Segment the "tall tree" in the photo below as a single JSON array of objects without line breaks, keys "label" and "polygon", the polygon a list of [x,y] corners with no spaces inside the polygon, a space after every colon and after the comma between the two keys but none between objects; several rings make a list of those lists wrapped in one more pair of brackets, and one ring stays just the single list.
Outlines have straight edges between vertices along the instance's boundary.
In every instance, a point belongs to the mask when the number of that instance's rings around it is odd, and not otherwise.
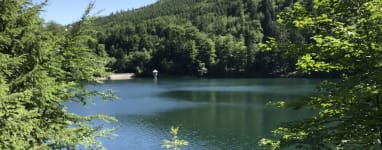
[{"label": "tall tree", "polygon": [[275,149],[290,147],[313,149],[382,149],[382,42],[382,1],[378,0],[315,0],[313,4],[294,3],[294,6],[281,14],[280,21],[288,26],[292,26],[300,30],[308,31],[311,36],[311,41],[305,44],[303,43],[281,42],[277,41],[269,44],[272,48],[279,49],[287,49],[299,56],[297,66],[302,70],[308,72],[314,72],[321,71],[325,72],[338,71],[343,72],[343,77],[338,82],[325,82],[321,85],[323,94],[307,99],[305,106],[312,108],[318,109],[319,113],[315,116],[301,121],[290,122],[282,124],[279,128],[274,131],[274,139],[265,139],[261,140],[260,144]]},{"label": "tall tree", "polygon": [[84,83],[97,81],[97,77],[107,75],[105,66],[109,59],[96,54],[94,49],[89,48],[89,42],[95,42],[90,36],[91,32],[83,28],[89,23],[88,14],[92,5],[87,10],[81,21],[64,31],[56,31],[61,29],[56,27],[54,32],[48,31],[51,29],[43,29],[43,23],[39,16],[41,9],[46,3],[33,4],[32,0],[1,0],[0,5],[0,149],[74,149],[81,145],[87,148],[97,148],[102,147],[96,138],[104,135],[108,132],[100,127],[93,127],[90,122],[95,118],[108,119],[112,118],[100,115],[82,116],[67,112],[64,102],[71,101],[79,101],[86,104],[86,97],[93,95],[99,95],[105,98],[112,96],[108,93],[101,93],[94,91],[89,91],[84,88]]}]

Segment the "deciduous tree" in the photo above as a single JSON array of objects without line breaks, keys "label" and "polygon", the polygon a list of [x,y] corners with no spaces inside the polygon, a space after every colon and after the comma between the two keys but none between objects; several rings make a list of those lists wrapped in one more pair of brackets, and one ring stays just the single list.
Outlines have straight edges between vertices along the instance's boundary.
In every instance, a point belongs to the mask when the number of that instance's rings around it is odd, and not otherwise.
[{"label": "deciduous tree", "polygon": [[307,31],[311,36],[311,41],[305,44],[303,43],[281,42],[277,41],[269,42],[270,47],[278,49],[286,49],[290,52],[296,54],[299,58],[297,65],[301,70],[309,73],[318,71],[325,72],[338,71],[343,73],[343,77],[339,80],[335,82],[324,82],[321,87],[323,95],[312,97],[307,100],[305,106],[316,109],[320,112],[317,115],[304,120],[284,123],[277,129],[273,131],[274,135],[274,139],[263,139],[259,144],[274,149],[289,147],[312,149],[382,149],[382,143],[382,39],[382,1],[378,0],[315,0],[312,6],[307,6],[300,3],[295,3],[292,8],[288,9],[281,14],[279,19],[283,24]]}]

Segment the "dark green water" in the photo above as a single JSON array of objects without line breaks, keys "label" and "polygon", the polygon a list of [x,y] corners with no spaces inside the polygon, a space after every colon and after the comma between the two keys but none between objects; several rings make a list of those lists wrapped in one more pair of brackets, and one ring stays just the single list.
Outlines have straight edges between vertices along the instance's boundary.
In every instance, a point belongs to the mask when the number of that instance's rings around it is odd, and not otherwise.
[{"label": "dark green water", "polygon": [[179,137],[190,142],[190,146],[181,148],[194,150],[209,149],[257,149],[257,143],[260,138],[269,136],[270,131],[276,127],[281,122],[294,120],[309,116],[314,112],[307,110],[298,110],[298,111],[278,109],[265,104],[271,100],[297,100],[304,96],[312,94],[320,80],[304,79],[162,79],[160,78],[156,81],[149,79],[136,79],[124,81],[110,81],[103,85],[91,86],[89,88],[100,90],[110,89],[114,90],[119,99],[111,102],[105,102],[97,100],[95,105],[91,105],[85,108],[77,104],[68,104],[69,111],[79,113],[84,115],[98,113],[111,115],[116,117],[120,121],[106,125],[109,127],[114,126],[119,128],[114,133],[118,135],[112,139],[101,139],[106,147],[113,150],[126,149],[137,149],[142,150],[161,149],[162,140],[172,138],[168,131],[172,125],[180,127]]}]

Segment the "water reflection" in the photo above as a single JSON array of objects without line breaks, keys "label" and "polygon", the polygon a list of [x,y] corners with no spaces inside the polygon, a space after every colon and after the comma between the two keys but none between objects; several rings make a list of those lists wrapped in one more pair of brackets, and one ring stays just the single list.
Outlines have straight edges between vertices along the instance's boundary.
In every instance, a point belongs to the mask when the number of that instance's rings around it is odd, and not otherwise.
[{"label": "water reflection", "polygon": [[313,113],[306,110],[297,114],[296,112],[276,109],[254,109],[249,107],[245,108],[241,107],[221,106],[212,105],[210,106],[189,108],[185,109],[180,109],[173,111],[159,113],[155,115],[151,115],[143,116],[139,115],[125,116],[123,115],[117,116],[121,124],[127,124],[136,121],[136,123],[145,126],[150,126],[149,128],[154,131],[161,131],[161,134],[157,134],[149,133],[148,136],[159,136],[163,139],[168,137],[164,136],[169,127],[173,125],[181,126],[181,131],[180,135],[182,138],[192,142],[189,149],[224,149],[228,147],[232,148],[247,149],[256,148],[256,144],[259,138],[268,134],[270,130],[274,128],[277,123],[297,119]]},{"label": "water reflection", "polygon": [[311,94],[318,81],[305,79],[186,79],[160,79],[162,80],[156,82],[151,79],[138,79],[126,81],[110,82],[104,85],[90,87],[98,90],[113,89],[120,98],[118,101],[108,102],[97,101],[97,105],[93,105],[85,109],[76,104],[68,104],[69,111],[85,114],[103,113],[114,116],[120,121],[114,124],[120,128],[116,131],[117,137],[111,140],[103,139],[104,143],[108,149],[160,149],[161,144],[163,139],[170,138],[168,131],[171,125],[181,126],[180,138],[190,141],[190,146],[184,149],[256,149],[258,139],[268,135],[270,130],[277,126],[277,124],[281,122],[299,119],[303,117],[309,116],[314,112],[307,110],[294,111],[272,108],[265,105],[269,100],[297,100],[302,96]]}]

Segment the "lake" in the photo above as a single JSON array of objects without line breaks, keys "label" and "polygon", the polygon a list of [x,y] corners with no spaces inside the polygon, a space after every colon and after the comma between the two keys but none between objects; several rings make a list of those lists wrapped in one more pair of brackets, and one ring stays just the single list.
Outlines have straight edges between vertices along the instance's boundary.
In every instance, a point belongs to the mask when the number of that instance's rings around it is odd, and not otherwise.
[{"label": "lake", "polygon": [[180,126],[179,138],[190,142],[189,146],[181,148],[193,150],[236,149],[257,149],[257,143],[261,137],[266,137],[270,135],[270,131],[282,122],[300,119],[315,114],[310,110],[288,110],[276,108],[266,105],[270,100],[282,100],[295,101],[305,96],[313,94],[320,80],[308,79],[200,79],[187,78],[166,79],[159,78],[158,80],[148,79],[136,79],[120,81],[108,81],[102,85],[87,86],[91,89],[102,90],[112,89],[119,98],[118,100],[107,102],[96,100],[96,104],[83,107],[79,104],[73,103],[67,104],[69,111],[85,115],[100,113],[116,117],[119,121],[107,124],[108,127],[114,126],[118,129],[114,132],[117,136],[111,139],[101,139],[106,148],[111,150],[128,149],[150,150],[155,149],[161,149],[162,139],[172,139],[169,130],[171,126]]}]

